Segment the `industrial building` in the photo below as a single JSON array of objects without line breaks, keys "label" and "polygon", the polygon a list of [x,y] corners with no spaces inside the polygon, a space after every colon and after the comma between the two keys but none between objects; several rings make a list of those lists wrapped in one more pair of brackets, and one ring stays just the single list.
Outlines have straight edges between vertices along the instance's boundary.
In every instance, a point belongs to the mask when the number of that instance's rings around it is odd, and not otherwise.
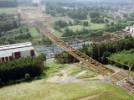
[{"label": "industrial building", "polygon": [[31,42],[27,42],[25,43],[20,43],[16,44],[6,45],[0,46],[0,62],[5,62],[10,61],[21,58],[31,57],[35,56],[35,52],[34,47],[33,47]]}]

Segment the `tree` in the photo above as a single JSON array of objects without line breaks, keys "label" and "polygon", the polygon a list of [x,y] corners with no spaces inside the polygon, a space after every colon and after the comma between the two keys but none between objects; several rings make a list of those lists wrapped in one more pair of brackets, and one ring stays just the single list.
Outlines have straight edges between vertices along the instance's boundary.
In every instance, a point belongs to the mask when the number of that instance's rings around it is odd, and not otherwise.
[{"label": "tree", "polygon": [[102,17],[102,15],[98,12],[93,12],[91,13],[90,14],[91,22],[96,23],[104,23],[105,21],[104,22],[104,17]]},{"label": "tree", "polygon": [[74,31],[68,28],[67,27],[64,31],[63,37],[70,36],[72,36],[76,33]]},{"label": "tree", "polygon": [[55,26],[57,26],[61,28],[68,26],[68,23],[66,21],[60,20],[55,22]]},{"label": "tree", "polygon": [[89,22],[88,21],[84,21],[83,24],[84,26],[88,26],[89,24]]}]

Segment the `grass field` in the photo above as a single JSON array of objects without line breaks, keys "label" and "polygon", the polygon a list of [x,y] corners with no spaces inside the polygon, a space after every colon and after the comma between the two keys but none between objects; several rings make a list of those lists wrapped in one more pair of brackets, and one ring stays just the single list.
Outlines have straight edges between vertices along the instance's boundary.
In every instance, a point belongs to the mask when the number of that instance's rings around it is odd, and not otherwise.
[{"label": "grass field", "polygon": [[111,59],[122,64],[130,65],[134,65],[134,50],[129,50],[131,51],[124,51],[117,53],[111,55],[110,58]]},{"label": "grass field", "polygon": [[36,28],[33,27],[29,29],[32,37],[35,38],[41,38],[40,34],[39,33],[36,29]]},{"label": "grass field", "polygon": [[62,70],[65,70],[69,75],[74,76],[82,72],[83,71],[85,71],[85,73],[83,73],[77,77],[80,78],[88,78],[95,77],[97,74],[89,70],[83,69],[82,70],[82,65],[78,64],[80,63],[68,64],[59,64],[55,62],[47,62],[46,67],[47,65],[47,70],[45,70],[46,76],[49,77],[55,75],[55,73],[57,73]]},{"label": "grass field", "polygon": [[0,100],[85,100],[81,98],[92,98],[87,100],[134,100],[134,96],[129,95],[126,91],[118,87],[114,86],[110,84],[94,82],[84,83],[74,83],[62,84],[46,83],[45,80],[37,80],[39,81],[34,81],[30,83],[23,83],[11,86],[8,86],[0,89]]},{"label": "grass field", "polygon": [[15,14],[17,12],[17,8],[0,8],[0,15],[2,13],[11,14]]},{"label": "grass field", "polygon": [[105,28],[105,24],[100,24],[90,23],[89,29],[94,30],[104,29]]},{"label": "grass field", "polygon": [[70,26],[68,27],[74,31],[81,31],[83,28],[91,30],[95,30],[104,29],[105,25],[106,24],[100,24],[90,23],[90,26],[86,27],[81,25],[78,25]]},{"label": "grass field", "polygon": [[32,27],[30,28],[29,29],[30,33],[32,37],[32,42],[34,45],[38,45],[42,44],[42,37],[39,32],[38,32],[36,28]]},{"label": "grass field", "polygon": [[60,70],[64,69],[67,65],[63,64],[59,64],[55,62],[51,62],[47,61],[46,66],[47,66],[47,70],[45,72],[47,77],[48,77],[52,76]]}]

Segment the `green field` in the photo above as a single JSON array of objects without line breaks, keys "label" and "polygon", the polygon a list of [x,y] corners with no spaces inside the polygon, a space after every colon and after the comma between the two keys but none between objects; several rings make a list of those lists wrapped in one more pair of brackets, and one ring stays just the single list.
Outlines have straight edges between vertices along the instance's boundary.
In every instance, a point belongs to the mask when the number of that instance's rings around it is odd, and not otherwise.
[{"label": "green field", "polygon": [[105,24],[102,24],[90,23],[89,29],[94,30],[104,29],[105,28]]},{"label": "green field", "polygon": [[30,28],[29,29],[32,39],[32,43],[35,45],[41,45],[42,43],[42,38],[43,38],[37,30],[36,28],[32,27]]},{"label": "green field", "polygon": [[[23,83],[15,85],[5,87],[0,89],[0,100],[134,100],[134,96],[129,95],[126,91],[116,86],[114,86],[110,84],[94,82],[84,83],[74,83],[62,84],[48,83],[44,81],[46,80],[37,80],[39,81],[34,81],[30,83]],[[88,99],[83,99],[85,98],[90,98]]]},{"label": "green field", "polygon": [[15,14],[17,12],[17,8],[0,8],[0,14],[4,13],[7,14]]},{"label": "green field", "polygon": [[122,64],[130,65],[134,65],[134,50],[129,50],[131,51],[124,51],[117,53],[111,55],[110,58],[111,59]]},{"label": "green field", "polygon": [[53,34],[58,37],[62,37],[63,33],[59,32],[55,30],[54,30]]},{"label": "green field", "polygon": [[78,76],[78,78],[91,78],[96,76],[97,74],[89,70],[86,70],[85,68],[85,70],[81,68],[82,66],[81,65],[77,63],[71,64],[59,64],[55,62],[48,62],[46,66],[47,66],[47,70],[45,70],[45,75],[48,77],[55,75],[55,73],[57,73],[61,70],[65,70],[69,75],[74,76],[82,72],[83,71],[84,71],[86,72]]},{"label": "green field", "polygon": [[80,25],[69,26],[68,28],[72,29],[74,31],[81,31],[83,28],[91,30],[95,30],[104,29],[105,25],[106,24],[100,24],[90,23],[90,26],[87,27]]},{"label": "green field", "polygon": [[37,30],[37,29],[33,27],[29,29],[31,34],[32,38],[41,38],[41,36]]}]

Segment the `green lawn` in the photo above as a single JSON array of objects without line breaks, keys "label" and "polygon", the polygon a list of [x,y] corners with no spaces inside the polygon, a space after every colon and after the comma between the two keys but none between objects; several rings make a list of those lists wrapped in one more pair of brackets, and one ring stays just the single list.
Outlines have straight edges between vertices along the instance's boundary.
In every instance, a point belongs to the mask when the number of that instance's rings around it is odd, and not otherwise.
[{"label": "green lawn", "polygon": [[15,14],[17,12],[17,8],[0,8],[0,15],[2,13],[11,14]]},{"label": "green lawn", "polygon": [[84,71],[86,72],[81,74],[77,77],[80,78],[82,78],[80,79],[85,78],[91,78],[97,76],[97,74],[87,69],[83,69],[82,67],[83,66],[78,63],[70,64],[59,64],[55,62],[47,62],[46,67],[47,65],[47,70],[45,70],[46,76],[49,77],[55,75],[55,73],[57,73],[62,70],[65,70],[69,75],[73,76],[77,75],[83,71]]},{"label": "green lawn", "polygon": [[81,98],[92,98],[89,100],[134,100],[134,96],[129,95],[126,91],[116,86],[114,86],[110,84],[94,82],[84,83],[74,83],[62,84],[46,83],[45,80],[41,79],[43,80],[34,81],[30,83],[23,83],[15,85],[5,87],[0,89],[0,100],[85,100]]},{"label": "green lawn", "polygon": [[46,64],[47,70],[45,72],[47,77],[53,76],[54,74],[63,69],[68,66],[66,65],[68,64],[59,64],[54,61],[55,62],[48,62],[48,60]]},{"label": "green lawn", "polygon": [[134,50],[129,50],[131,51],[124,51],[117,53],[111,55],[110,58],[111,59],[122,64],[130,65],[134,65]]},{"label": "green lawn", "polygon": [[92,23],[90,18],[89,16],[87,20],[84,21],[88,21],[90,26],[88,28],[92,30],[96,30],[103,29],[105,28],[105,24],[103,23],[97,24],[99,23]]},{"label": "green lawn", "polygon": [[105,24],[100,24],[90,23],[90,25],[86,27],[86,26],[79,25],[69,26],[68,28],[72,29],[74,31],[81,31],[83,28],[91,30],[95,30],[104,29],[105,28]]},{"label": "green lawn", "polygon": [[89,29],[94,30],[104,29],[105,28],[105,24],[100,24],[90,23]]},{"label": "green lawn", "polygon": [[32,27],[30,28],[29,29],[30,33],[32,37],[32,43],[35,45],[41,45],[42,43],[42,38],[40,34],[37,30],[36,28]]},{"label": "green lawn", "polygon": [[39,33],[36,28],[33,27],[29,29],[32,37],[35,38],[40,38],[41,37]]},{"label": "green lawn", "polygon": [[75,26],[70,26],[67,28],[71,29],[76,32],[76,31],[80,31],[84,28],[88,28],[81,25],[73,25]]}]

